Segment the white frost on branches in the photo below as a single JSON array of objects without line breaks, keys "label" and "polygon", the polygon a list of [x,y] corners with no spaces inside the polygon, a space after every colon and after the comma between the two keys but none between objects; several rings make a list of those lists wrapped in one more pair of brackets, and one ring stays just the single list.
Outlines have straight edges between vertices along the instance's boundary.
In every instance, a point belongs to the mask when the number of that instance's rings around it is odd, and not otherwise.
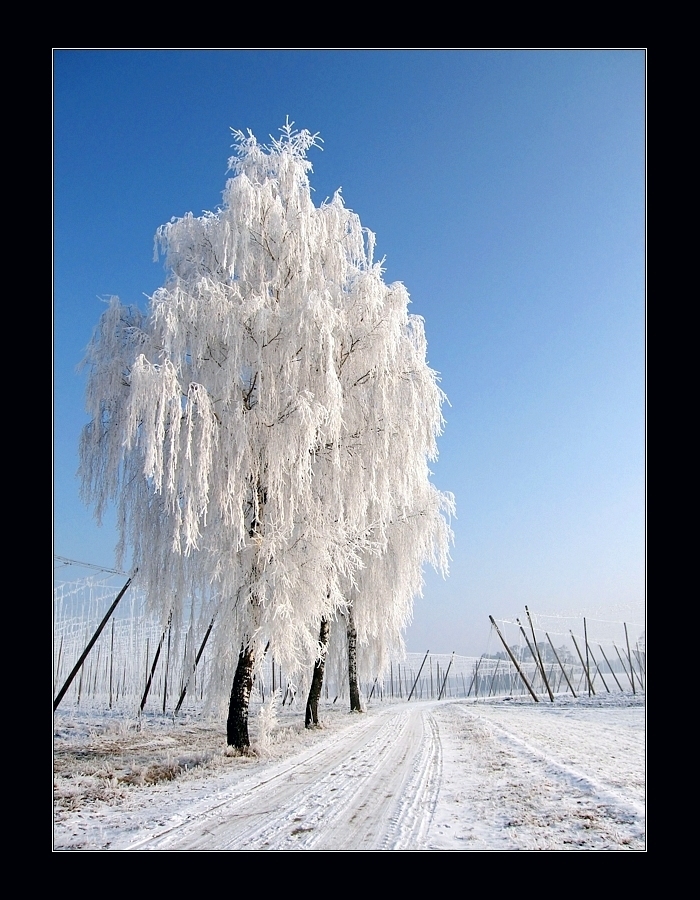
[{"label": "white frost on branches", "polygon": [[270,145],[260,145],[250,133],[235,132],[236,152],[219,211],[173,219],[156,232],[156,250],[164,255],[167,277],[143,314],[112,299],[86,352],[88,423],[81,440],[81,471],[84,495],[100,517],[109,501],[117,502],[121,555],[128,549],[152,602],[178,615],[195,595],[215,604],[222,691],[243,642],[267,646],[289,673],[302,672],[314,663],[321,617],[333,618],[353,603],[360,645],[373,646],[378,665],[400,644],[427,561],[446,573],[453,499],[430,484],[428,462],[436,457],[444,397],[436,373],[427,366],[423,320],[408,313],[409,295],[402,284],[385,285],[380,264],[373,261],[374,237],[337,194],[316,208],[311,198],[307,152],[319,139],[288,124]]}]

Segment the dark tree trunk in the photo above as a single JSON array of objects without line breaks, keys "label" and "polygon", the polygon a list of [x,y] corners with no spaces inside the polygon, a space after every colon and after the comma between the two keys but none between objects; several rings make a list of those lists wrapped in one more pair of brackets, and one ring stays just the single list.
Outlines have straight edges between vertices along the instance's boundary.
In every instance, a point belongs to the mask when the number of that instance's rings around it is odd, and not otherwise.
[{"label": "dark tree trunk", "polygon": [[[248,710],[253,681],[253,671],[255,660],[255,651],[251,645],[242,645],[231,691],[227,724],[227,744],[243,752],[247,752],[250,747],[248,727]],[[249,537],[254,541],[263,538],[263,517],[266,500],[266,491],[259,477],[255,481],[251,503],[252,519],[249,530]],[[256,371],[245,399],[247,409],[251,409],[255,404],[251,402],[258,376]],[[257,558],[251,571],[251,583],[255,582],[259,574]],[[251,599],[254,609],[258,604],[258,599],[253,595]]]},{"label": "dark tree trunk", "polygon": [[354,622],[354,618],[351,608],[348,613],[347,620],[348,661],[350,707],[351,711],[362,712],[357,674],[357,631]]},{"label": "dark tree trunk", "polygon": [[248,646],[241,649],[231,691],[227,727],[227,743],[240,751],[246,752],[250,746],[250,742],[248,730],[248,709],[253,680],[254,654],[252,647]]},{"label": "dark tree trunk", "polygon": [[315,663],[311,685],[306,707],[305,722],[306,729],[314,726],[318,726],[318,703],[322,689],[326,656],[328,645],[330,624],[328,619],[322,618],[320,628],[319,643],[321,648],[319,656]]}]

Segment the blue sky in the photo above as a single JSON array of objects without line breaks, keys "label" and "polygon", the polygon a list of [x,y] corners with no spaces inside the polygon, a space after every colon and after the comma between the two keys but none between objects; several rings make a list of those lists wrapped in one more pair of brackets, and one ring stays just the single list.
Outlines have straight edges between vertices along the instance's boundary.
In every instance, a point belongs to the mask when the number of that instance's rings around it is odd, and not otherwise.
[{"label": "blue sky", "polygon": [[428,572],[424,599],[418,599],[407,643],[412,650],[483,652],[488,634],[488,615],[511,616],[530,609],[642,621],[644,597],[644,348],[645,56],[638,51],[61,51],[54,54],[54,553],[111,566],[116,535],[109,520],[99,529],[78,498],[77,445],[83,423],[84,378],[75,371],[108,295],[141,305],[164,280],[163,264],[152,262],[154,230],[172,217],[218,206],[232,144],[230,128],[251,129],[261,141],[289,119],[323,137],[324,150],[311,152],[315,198],[319,203],[341,186],[346,203],[377,236],[377,254],[386,257],[386,281],[404,281],[428,332],[429,360],[450,400],[433,480],[457,500],[452,574],[446,582]]}]

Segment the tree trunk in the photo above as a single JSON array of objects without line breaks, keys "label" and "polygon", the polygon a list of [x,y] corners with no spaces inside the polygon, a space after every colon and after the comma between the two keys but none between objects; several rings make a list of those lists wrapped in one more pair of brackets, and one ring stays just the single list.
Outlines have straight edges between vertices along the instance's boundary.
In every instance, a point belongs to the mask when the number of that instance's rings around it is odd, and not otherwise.
[{"label": "tree trunk", "polygon": [[250,746],[250,742],[248,730],[248,709],[253,680],[254,654],[252,647],[248,646],[241,648],[230,697],[229,711],[227,722],[227,744],[243,752],[247,752]]},{"label": "tree trunk", "polygon": [[323,682],[326,655],[328,647],[329,633],[330,624],[328,619],[322,617],[320,629],[319,642],[321,648],[319,656],[315,662],[312,680],[306,707],[305,722],[305,727],[309,728],[313,726],[318,726],[318,703],[321,693]]},{"label": "tree trunk", "polygon": [[350,698],[350,707],[351,711],[362,712],[357,675],[357,632],[355,627],[352,609],[348,610],[347,625],[348,655],[349,690]]}]

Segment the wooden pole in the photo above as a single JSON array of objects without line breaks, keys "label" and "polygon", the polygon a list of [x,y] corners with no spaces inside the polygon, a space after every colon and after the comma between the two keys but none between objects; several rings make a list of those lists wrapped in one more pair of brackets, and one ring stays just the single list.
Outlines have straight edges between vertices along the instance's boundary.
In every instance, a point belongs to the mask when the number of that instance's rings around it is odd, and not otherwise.
[{"label": "wooden pole", "polygon": [[126,690],[126,678],[127,664],[125,659],[122,676],[121,684],[117,686],[117,695],[116,700],[118,701],[120,693],[120,687],[122,698],[125,694]]},{"label": "wooden pole", "polygon": [[126,592],[134,576],[132,576],[127,581],[119,593],[114,601],[78,660],[63,686],[54,700],[53,709],[56,710],[75,677],[82,667],[84,662],[103,630],[123,596]]},{"label": "wooden pole", "polygon": [[169,619],[168,632],[168,640],[165,666],[164,681],[163,698],[162,711],[165,715],[166,704],[167,698],[168,678],[169,660],[170,656],[172,621],[172,614]]},{"label": "wooden pole", "polygon": [[453,652],[452,657],[451,657],[440,692],[437,699],[440,700],[444,692],[447,681],[449,674],[450,669],[454,658],[455,653]]},{"label": "wooden pole", "polygon": [[613,645],[615,649],[624,671],[627,677],[631,684],[633,692],[634,694],[634,682],[626,668],[626,667],[619,650],[613,641]]},{"label": "wooden pole", "polygon": [[[536,674],[540,671],[536,654],[532,647],[525,631],[519,619],[516,616],[516,621],[525,640],[529,651],[532,657],[535,666]],[[533,677],[533,686],[536,680]]]},{"label": "wooden pole", "polygon": [[634,673],[631,654],[630,649],[627,626],[624,622],[624,627],[627,649],[627,654],[629,662],[630,668],[633,694],[637,694],[636,693],[634,682]]},{"label": "wooden pole", "polygon": [[549,682],[545,673],[545,669],[543,663],[537,644],[534,627],[527,604],[525,608],[532,633],[533,641],[537,655],[537,659],[539,663],[539,667],[542,674],[542,677],[551,702],[554,702],[554,697]]},{"label": "wooden pole", "polygon": [[180,675],[180,691],[184,686],[186,672],[187,656],[188,640],[190,632],[188,631],[185,635],[183,654],[183,663]]},{"label": "wooden pole", "polygon": [[584,660],[580,651],[574,635],[573,636],[573,631],[570,631],[571,637],[582,665],[583,671],[588,683],[589,693],[589,697],[591,694],[595,695],[595,691],[593,687],[591,682],[589,673]]},{"label": "wooden pole", "polygon": [[170,623],[170,616],[167,624],[162,634],[157,648],[141,702],[139,711],[142,712],[145,706],[149,692],[151,687],[154,674],[159,658],[164,640]]},{"label": "wooden pole", "polygon": [[640,685],[643,690],[645,686],[645,670],[643,666],[640,652],[637,648],[632,651],[634,654],[639,666],[640,670],[638,677]]},{"label": "wooden pole", "polygon": [[607,685],[603,676],[602,672],[599,667],[591,649],[590,652],[590,656],[596,668],[596,672],[600,675],[601,679],[606,690],[606,692],[611,693]]},{"label": "wooden pole", "polygon": [[[92,693],[93,699],[96,694],[96,686],[99,673],[99,666],[101,651],[101,647],[98,647],[97,655],[94,667],[94,679],[92,679],[92,691],[90,692],[90,687],[92,671],[92,668],[88,669],[87,692]],[[92,667],[92,661],[88,664]]]},{"label": "wooden pole", "polygon": [[586,670],[589,686],[589,697],[590,695],[590,689],[592,689],[592,682],[590,676],[589,653],[589,648],[587,638],[587,633],[586,620],[583,616],[584,634],[584,639],[586,654]]},{"label": "wooden pole", "polygon": [[[195,659],[192,671],[184,685],[177,705],[175,709],[175,715],[179,712],[185,697],[191,677],[196,671],[200,659],[204,650],[212,629],[214,622],[214,616],[211,621],[206,632]],[[272,662],[273,668],[273,693],[274,691],[274,657]]]},{"label": "wooden pole", "polygon": [[608,665],[609,670],[613,677],[621,692],[624,691],[623,690],[616,675],[613,670],[601,645],[599,643],[599,647],[607,665]]},{"label": "wooden pole", "polygon": [[112,618],[111,627],[110,663],[109,668],[109,709],[112,709],[113,701],[113,667],[114,645],[114,620]]},{"label": "wooden pole", "polygon": [[146,640],[146,644],[145,663],[145,667],[144,669],[145,673],[148,673],[148,669],[149,649],[149,638],[147,635]]},{"label": "wooden pole", "polygon": [[499,667],[500,663],[500,659],[498,659],[497,664],[494,670],[491,681],[488,694],[489,698],[492,695],[494,684]]},{"label": "wooden pole", "polygon": [[508,693],[513,695],[515,686],[517,679],[517,673],[515,673],[513,669],[511,669],[509,664],[508,673]]},{"label": "wooden pole", "polygon": [[547,638],[554,653],[556,659],[561,669],[574,698],[576,698],[576,694],[572,685],[567,675],[564,667],[561,662],[551,639],[547,632],[545,632]]},{"label": "wooden pole", "polygon": [[[561,686],[561,681],[564,679],[560,671],[554,675],[554,691],[556,696],[560,692]],[[552,666],[552,673],[554,673],[554,663]]]},{"label": "wooden pole", "polygon": [[483,654],[476,663],[472,680],[470,684],[469,690],[466,696],[470,696],[472,688],[475,684],[475,681],[477,677],[479,667],[483,658]]},{"label": "wooden pole", "polygon": [[423,661],[417,675],[412,688],[407,698],[407,703],[411,699],[424,665],[428,657],[429,651],[427,651]]},{"label": "wooden pole", "polygon": [[58,656],[55,678],[56,683],[60,677],[61,667],[61,661],[64,636],[62,635],[60,640]]},{"label": "wooden pole", "polygon": [[[577,689],[580,693],[582,685],[584,685],[586,677],[585,666],[582,665],[582,670],[578,685],[577,686]],[[572,668],[572,677],[573,675],[573,666]]]},{"label": "wooden pole", "polygon": [[80,671],[80,677],[78,683],[78,696],[77,701],[79,707],[82,695],[82,688],[84,677],[85,669],[83,666]]},{"label": "wooden pole", "polygon": [[492,616],[488,615],[490,620],[506,650],[511,660],[515,666],[522,680],[535,702],[539,702],[539,699],[530,685],[520,667],[511,650],[507,644],[494,620]]}]

